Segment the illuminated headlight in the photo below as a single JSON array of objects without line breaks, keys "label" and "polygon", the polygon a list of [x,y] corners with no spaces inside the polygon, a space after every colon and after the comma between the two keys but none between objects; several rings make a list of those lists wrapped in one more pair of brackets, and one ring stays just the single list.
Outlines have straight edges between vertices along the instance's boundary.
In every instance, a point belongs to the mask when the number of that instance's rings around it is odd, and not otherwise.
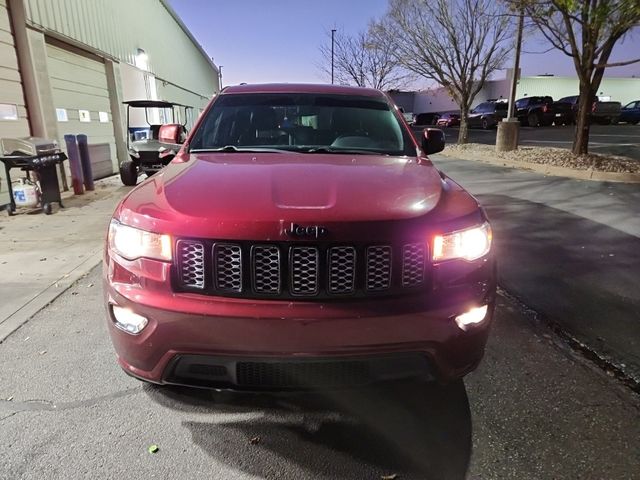
[{"label": "illuminated headlight", "polygon": [[126,332],[134,335],[140,333],[146,326],[148,322],[147,318],[137,314],[128,309],[115,305],[111,305],[116,327]]},{"label": "illuminated headlight", "polygon": [[488,305],[483,305],[485,306],[471,308],[466,312],[456,317],[455,320],[457,324],[460,329],[465,330],[471,325],[481,323],[485,319],[488,309]]},{"label": "illuminated headlight", "polygon": [[458,258],[470,261],[480,258],[487,254],[491,250],[492,236],[492,231],[489,223],[484,223],[483,225],[476,227],[442,235],[436,235],[434,239],[433,254],[433,261],[435,262]]},{"label": "illuminated headlight", "polygon": [[171,261],[172,257],[171,238],[169,235],[165,235],[149,232],[122,224],[115,220],[112,220],[109,228],[108,239],[108,243],[110,250],[129,260],[133,260],[144,257],[164,261]]}]

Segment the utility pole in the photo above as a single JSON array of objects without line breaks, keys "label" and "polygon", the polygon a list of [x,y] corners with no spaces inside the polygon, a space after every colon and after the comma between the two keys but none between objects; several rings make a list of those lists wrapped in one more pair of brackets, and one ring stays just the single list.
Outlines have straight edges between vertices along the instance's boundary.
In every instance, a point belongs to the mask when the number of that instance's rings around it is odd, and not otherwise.
[{"label": "utility pole", "polygon": [[336,29],[332,29],[331,32],[331,84],[334,84],[334,41]]},{"label": "utility pole", "polygon": [[523,7],[521,8],[519,17],[517,35],[515,49],[515,55],[513,73],[511,80],[509,101],[507,118],[513,118],[515,111],[515,101],[520,65],[521,48],[523,31],[524,13]]},{"label": "utility pole", "polygon": [[219,85],[219,89],[222,90],[223,86],[222,77],[222,71],[223,65],[219,65],[221,66],[218,66]]},{"label": "utility pole", "polygon": [[524,16],[524,7],[521,1],[519,8],[519,16],[515,47],[514,64],[511,81],[508,106],[507,117],[498,123],[496,139],[496,151],[500,152],[516,150],[518,148],[520,124],[515,114],[515,100],[518,82],[521,48],[523,32]]}]

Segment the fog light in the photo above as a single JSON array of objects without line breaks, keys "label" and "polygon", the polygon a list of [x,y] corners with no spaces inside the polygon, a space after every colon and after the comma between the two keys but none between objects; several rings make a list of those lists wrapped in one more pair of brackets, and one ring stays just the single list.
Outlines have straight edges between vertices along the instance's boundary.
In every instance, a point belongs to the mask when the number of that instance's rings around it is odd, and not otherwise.
[{"label": "fog light", "polygon": [[455,320],[459,328],[463,330],[467,329],[469,325],[481,323],[485,318],[487,313],[488,307],[487,305],[483,305],[485,306],[471,308],[466,312],[456,317]]},{"label": "fog light", "polygon": [[130,334],[138,334],[145,328],[148,322],[147,318],[137,314],[128,309],[120,307],[116,305],[112,305],[112,309],[116,327]]}]

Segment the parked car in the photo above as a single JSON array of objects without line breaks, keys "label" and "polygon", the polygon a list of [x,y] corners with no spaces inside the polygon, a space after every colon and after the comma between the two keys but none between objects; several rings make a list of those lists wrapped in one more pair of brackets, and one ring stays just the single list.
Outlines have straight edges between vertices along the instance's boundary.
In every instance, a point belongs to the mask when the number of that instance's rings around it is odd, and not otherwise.
[{"label": "parked car", "polygon": [[[599,99],[595,99],[592,103],[591,110],[589,113],[590,122],[604,124],[605,125],[618,122],[621,112],[621,103],[616,101],[600,101]],[[574,124],[577,117],[579,105],[579,95],[561,98],[558,102],[570,105],[572,111],[573,117],[572,119]]]},{"label": "parked car", "polygon": [[437,112],[428,112],[426,113],[422,113],[414,115],[414,120],[413,125],[417,127],[418,126],[423,126],[436,125],[437,121],[440,117],[441,114]]},{"label": "parked car", "polygon": [[455,126],[460,126],[460,113],[444,113],[436,122],[436,126],[450,127]]},{"label": "parked car", "polygon": [[534,127],[541,126],[548,126],[554,123],[556,124],[565,125],[572,123],[572,113],[571,106],[566,103],[560,103],[554,102],[552,97],[548,96],[534,96],[518,99],[515,103],[515,115],[522,124]]},{"label": "parked car", "polygon": [[469,112],[468,119],[468,127],[480,127],[484,129],[488,129],[496,127],[498,122],[507,116],[508,105],[506,102],[496,101],[487,101],[478,105]]},{"label": "parked car", "polygon": [[640,100],[631,102],[622,108],[620,116],[619,121],[624,122],[631,124],[638,124],[640,121]]},{"label": "parked car", "polygon": [[108,329],[123,371],[148,382],[204,387],[270,390],[360,386],[380,380],[415,378],[453,381],[475,369],[482,358],[492,319],[496,296],[496,260],[489,221],[479,202],[430,162],[426,156],[444,149],[444,132],[427,127],[417,141],[388,96],[378,90],[332,85],[274,84],[228,86],[214,98],[196,124],[183,147],[168,166],[130,191],[114,210],[104,251],[104,295]]}]

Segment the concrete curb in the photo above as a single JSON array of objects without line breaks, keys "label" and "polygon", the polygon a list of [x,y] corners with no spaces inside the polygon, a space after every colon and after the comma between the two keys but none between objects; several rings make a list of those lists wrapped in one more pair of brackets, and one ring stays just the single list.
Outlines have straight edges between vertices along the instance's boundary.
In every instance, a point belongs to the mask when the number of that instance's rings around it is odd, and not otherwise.
[{"label": "concrete curb", "polygon": [[472,161],[476,161],[493,165],[529,170],[545,175],[566,177],[583,180],[616,182],[629,183],[640,183],[640,173],[629,173],[603,172],[591,170],[578,170],[564,167],[528,162],[517,162],[503,159],[482,157],[475,155],[467,155],[458,153],[452,154],[443,152],[439,154],[445,157]]},{"label": "concrete curb", "polygon": [[81,278],[87,274],[102,261],[102,251],[100,247],[95,252],[90,255],[67,274],[58,279],[36,295],[19,309],[3,321],[0,325],[0,344],[10,335],[30,320],[33,316],[52,302]]}]

